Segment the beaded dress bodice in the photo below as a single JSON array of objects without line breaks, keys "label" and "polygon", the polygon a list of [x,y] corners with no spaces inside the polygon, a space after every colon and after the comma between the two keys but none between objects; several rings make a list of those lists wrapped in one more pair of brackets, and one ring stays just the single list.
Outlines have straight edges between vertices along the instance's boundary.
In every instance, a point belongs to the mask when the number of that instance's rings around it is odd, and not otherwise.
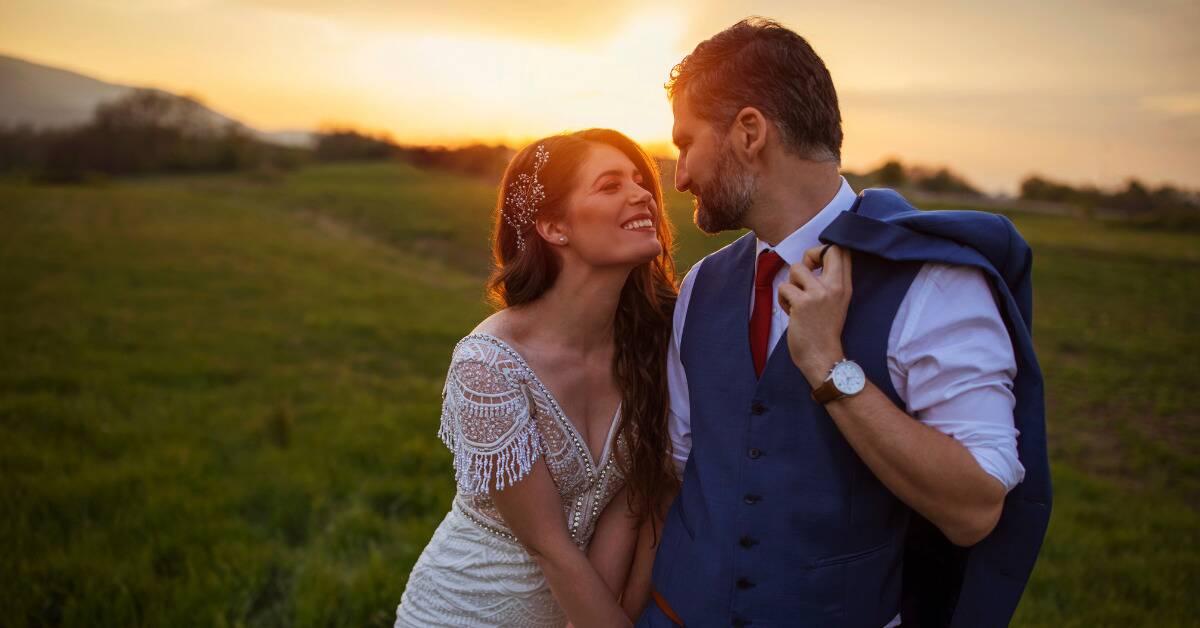
[{"label": "beaded dress bodice", "polygon": [[453,453],[457,491],[452,506],[411,571],[397,611],[396,628],[427,628],[435,626],[562,628],[568,619],[551,591],[541,568],[504,522],[488,491],[502,491],[530,473],[539,459],[544,461],[557,491],[570,537],[584,551],[593,536],[598,518],[625,480],[619,469],[628,468],[627,450],[617,428],[619,407],[597,462],[584,441],[549,391],[517,351],[495,336],[476,332],[462,339],[454,349],[444,389],[439,435]]},{"label": "beaded dress bodice", "polygon": [[455,503],[470,520],[491,534],[515,541],[488,493],[489,485],[501,491],[527,475],[539,458],[544,460],[557,489],[571,538],[580,548],[587,546],[599,515],[624,482],[616,456],[628,455],[622,436],[616,434],[620,410],[614,418],[599,459],[593,462],[591,451],[555,399],[518,352],[497,337],[477,332],[462,339],[454,350],[445,385],[439,435],[453,453],[457,488]]}]

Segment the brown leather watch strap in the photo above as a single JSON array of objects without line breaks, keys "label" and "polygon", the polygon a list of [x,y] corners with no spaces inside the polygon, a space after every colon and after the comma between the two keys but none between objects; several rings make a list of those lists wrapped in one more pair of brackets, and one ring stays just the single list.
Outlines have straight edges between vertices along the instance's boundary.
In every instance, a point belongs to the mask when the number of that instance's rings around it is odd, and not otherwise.
[{"label": "brown leather watch strap", "polygon": [[822,384],[812,391],[812,398],[819,404],[824,405],[841,397],[844,396],[836,386],[831,378],[824,381]]}]

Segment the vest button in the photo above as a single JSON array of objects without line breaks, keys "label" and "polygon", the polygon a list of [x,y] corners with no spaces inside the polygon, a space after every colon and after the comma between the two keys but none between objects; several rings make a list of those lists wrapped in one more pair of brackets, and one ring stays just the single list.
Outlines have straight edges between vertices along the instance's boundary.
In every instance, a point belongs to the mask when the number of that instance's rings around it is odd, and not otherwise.
[{"label": "vest button", "polygon": [[752,494],[746,494],[744,497],[744,502],[749,505],[753,505],[759,502],[762,498],[761,496]]},{"label": "vest button", "polygon": [[750,625],[749,621],[742,618],[736,617],[732,619],[731,625],[736,628],[742,628]]},{"label": "vest button", "polygon": [[748,589],[754,586],[754,583],[748,579],[743,577],[736,580],[736,585],[738,588],[743,590]]},{"label": "vest button", "polygon": [[751,548],[759,542],[755,539],[747,535],[743,535],[739,540],[740,545],[744,548]]},{"label": "vest button", "polygon": [[767,408],[764,404],[758,401],[754,401],[751,406],[751,413],[754,415],[760,415],[766,412]]},{"label": "vest button", "polygon": [[758,459],[762,453],[760,449],[756,448],[750,448],[747,453],[751,459]]}]

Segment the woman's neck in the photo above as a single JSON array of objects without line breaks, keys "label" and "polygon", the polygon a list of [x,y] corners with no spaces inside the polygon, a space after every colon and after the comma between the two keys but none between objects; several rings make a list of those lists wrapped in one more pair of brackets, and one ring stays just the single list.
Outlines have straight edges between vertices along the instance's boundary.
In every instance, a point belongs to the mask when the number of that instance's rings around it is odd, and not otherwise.
[{"label": "woman's neck", "polygon": [[538,299],[524,307],[528,315],[526,334],[585,356],[612,348],[615,316],[621,292],[631,269],[620,267],[598,269],[593,267],[580,268],[576,265],[566,264],[551,288]]}]

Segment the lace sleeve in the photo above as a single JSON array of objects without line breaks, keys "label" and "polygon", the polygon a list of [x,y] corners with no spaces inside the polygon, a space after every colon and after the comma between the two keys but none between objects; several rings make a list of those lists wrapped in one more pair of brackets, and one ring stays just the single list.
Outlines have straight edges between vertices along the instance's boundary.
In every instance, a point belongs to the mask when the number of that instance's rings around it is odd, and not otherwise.
[{"label": "lace sleeve", "polygon": [[512,485],[529,473],[540,454],[541,442],[536,424],[530,417],[530,400],[523,385],[495,367],[475,360],[462,360],[452,364],[445,384],[439,436],[452,452],[456,480],[460,494],[471,496],[487,493],[492,486],[499,490]]}]

